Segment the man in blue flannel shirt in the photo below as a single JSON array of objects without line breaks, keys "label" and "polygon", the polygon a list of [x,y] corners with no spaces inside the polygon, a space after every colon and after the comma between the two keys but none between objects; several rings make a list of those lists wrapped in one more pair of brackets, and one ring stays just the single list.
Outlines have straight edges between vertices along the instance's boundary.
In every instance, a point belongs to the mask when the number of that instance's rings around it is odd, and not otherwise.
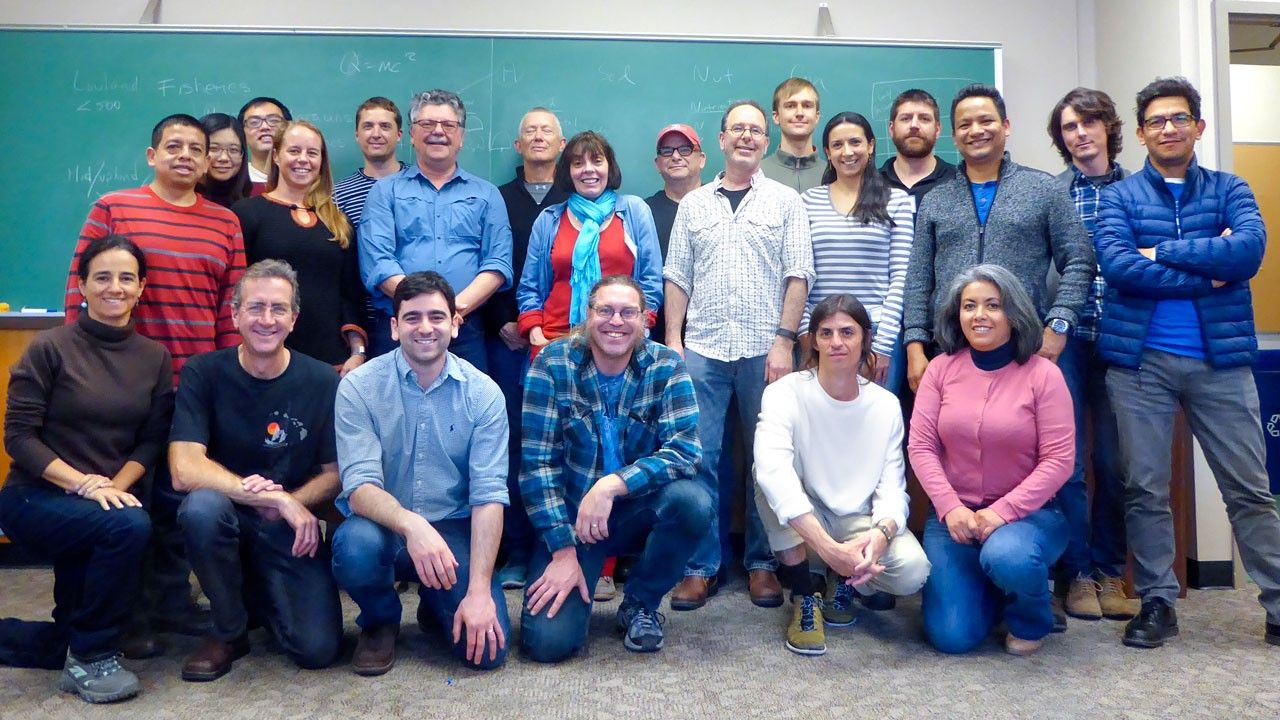
[{"label": "man in blue flannel shirt", "polygon": [[588,318],[579,330],[541,350],[526,378],[522,422],[523,453],[520,489],[538,541],[529,568],[530,583],[521,622],[521,645],[536,662],[555,662],[568,658],[585,646],[591,617],[592,591],[606,557],[639,550],[640,559],[628,578],[616,621],[628,650],[653,653],[663,647],[662,617],[657,611],[663,596],[682,578],[684,565],[711,524],[711,496],[694,478],[702,456],[697,433],[698,411],[692,381],[679,354],[644,337],[645,298],[632,277],[614,274],[599,281],[590,292]]}]

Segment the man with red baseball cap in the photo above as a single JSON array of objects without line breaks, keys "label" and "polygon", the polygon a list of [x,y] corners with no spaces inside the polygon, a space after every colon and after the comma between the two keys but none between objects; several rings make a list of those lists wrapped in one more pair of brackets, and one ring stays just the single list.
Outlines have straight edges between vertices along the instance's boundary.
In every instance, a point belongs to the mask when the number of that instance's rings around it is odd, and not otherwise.
[{"label": "man with red baseball cap", "polygon": [[[655,166],[664,183],[664,187],[645,199],[652,212],[664,262],[666,257],[669,239],[679,203],[687,193],[701,185],[701,172],[707,162],[697,131],[687,124],[676,123],[666,126],[657,134]],[[660,309],[657,322],[651,333],[653,340],[662,343],[665,339],[665,319]]]}]

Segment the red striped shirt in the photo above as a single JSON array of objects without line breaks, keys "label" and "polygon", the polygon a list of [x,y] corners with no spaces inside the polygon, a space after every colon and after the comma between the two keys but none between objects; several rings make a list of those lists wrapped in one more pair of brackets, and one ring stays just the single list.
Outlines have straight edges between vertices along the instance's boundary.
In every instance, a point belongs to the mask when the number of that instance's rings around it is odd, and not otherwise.
[{"label": "red striped shirt", "polygon": [[82,230],[68,276],[66,296],[66,323],[74,323],[82,304],[77,269],[81,253],[92,240],[110,234],[122,234],[137,244],[146,254],[148,268],[145,289],[133,315],[138,333],[162,343],[172,354],[175,386],[182,366],[193,355],[239,344],[241,339],[232,322],[230,304],[235,285],[245,270],[245,257],[239,220],[232,212],[197,195],[197,201],[189,207],[176,206],[158,197],[149,186],[107,193],[94,204]]}]

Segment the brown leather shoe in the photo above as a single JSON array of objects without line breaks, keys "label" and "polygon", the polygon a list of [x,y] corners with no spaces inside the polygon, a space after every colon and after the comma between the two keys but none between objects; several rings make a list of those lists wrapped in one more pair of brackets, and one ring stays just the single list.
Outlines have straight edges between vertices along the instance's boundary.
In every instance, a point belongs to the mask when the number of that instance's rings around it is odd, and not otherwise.
[{"label": "brown leather shoe", "polygon": [[362,676],[377,676],[387,673],[395,664],[396,642],[399,630],[398,624],[392,624],[374,628],[361,630],[352,661],[352,668],[355,673]]},{"label": "brown leather shoe", "polygon": [[164,646],[156,634],[149,631],[143,632],[131,632],[123,638],[120,648],[125,658],[132,660],[148,659],[160,656],[164,651]]},{"label": "brown leather shoe", "polygon": [[783,589],[774,571],[759,569],[749,571],[749,593],[752,603],[760,607],[773,608],[783,605]]},{"label": "brown leather shoe", "polygon": [[709,597],[714,595],[718,589],[718,578],[697,576],[685,576],[672,592],[670,604],[672,609],[678,611],[688,611],[698,609],[704,605]]},{"label": "brown leather shoe", "polygon": [[226,642],[210,637],[205,639],[201,646],[188,657],[183,666],[181,676],[184,681],[204,682],[216,680],[230,671],[234,661],[248,654],[250,647],[247,637],[243,636],[234,641]]}]

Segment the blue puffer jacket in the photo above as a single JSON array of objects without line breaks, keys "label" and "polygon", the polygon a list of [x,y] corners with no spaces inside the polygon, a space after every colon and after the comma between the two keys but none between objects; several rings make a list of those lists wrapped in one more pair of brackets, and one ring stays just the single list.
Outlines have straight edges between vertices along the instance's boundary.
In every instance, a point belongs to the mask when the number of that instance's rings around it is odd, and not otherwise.
[{"label": "blue puffer jacket", "polygon": [[[1181,201],[1175,201],[1164,180],[1148,159],[1142,172],[1107,187],[1102,193],[1095,242],[1097,259],[1107,286],[1098,347],[1103,357],[1112,364],[1136,370],[1140,365],[1145,339],[1157,300],[1192,299],[1199,317],[1207,362],[1218,369],[1251,365],[1257,349],[1249,280],[1258,272],[1265,252],[1266,233],[1253,192],[1239,176],[1200,168],[1193,157],[1186,175],[1186,183]],[[1156,261],[1146,259],[1137,248],[1156,247]],[[1215,289],[1214,279],[1226,283]]]}]

